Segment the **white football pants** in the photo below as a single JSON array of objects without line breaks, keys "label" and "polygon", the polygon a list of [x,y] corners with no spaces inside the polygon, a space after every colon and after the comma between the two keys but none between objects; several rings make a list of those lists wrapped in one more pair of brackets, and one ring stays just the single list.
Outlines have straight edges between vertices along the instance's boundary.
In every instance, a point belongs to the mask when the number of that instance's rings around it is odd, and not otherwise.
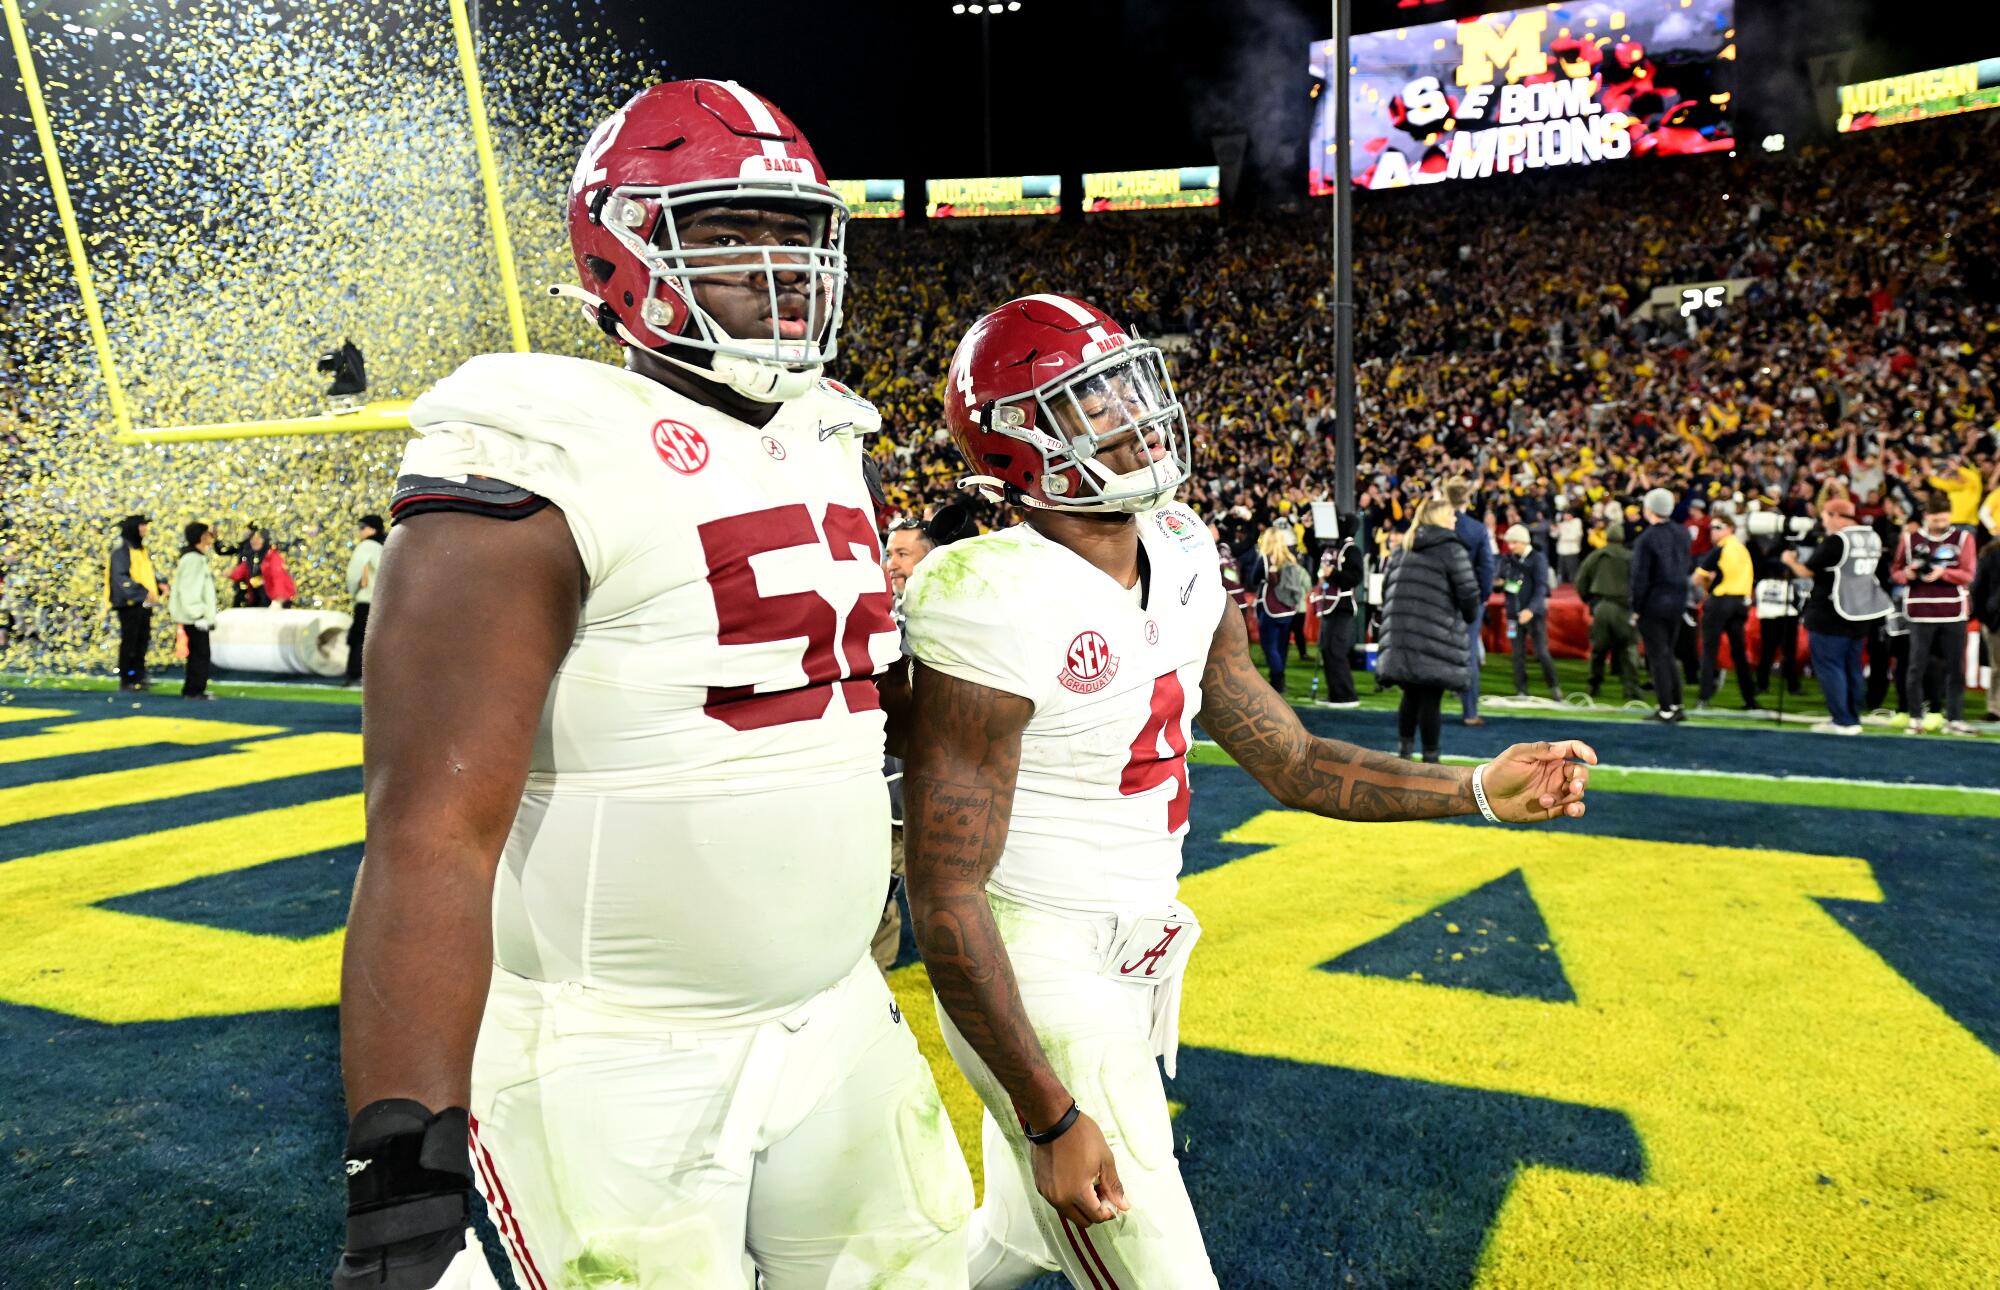
[{"label": "white football pants", "polygon": [[1112,1221],[1081,1228],[1065,1220],[1041,1198],[1034,1185],[1030,1151],[1004,1089],[938,1006],[937,1010],[948,1048],[987,1107],[981,1123],[986,1195],[973,1217],[968,1240],[973,1290],[1009,1290],[1059,1266],[1076,1290],[1172,1290],[1218,1286],[1174,1153],[1172,1124],[1150,1035],[1155,989],[1098,975],[1118,933],[1115,917],[1060,914],[989,895],[1027,1012],[1052,1067],[1081,1109],[1098,1124],[1111,1148],[1130,1209]]},{"label": "white football pants", "polygon": [[522,1290],[749,1290],[759,1273],[769,1290],[965,1287],[965,1223],[971,1207],[970,1178],[928,1068],[873,962],[865,954],[847,977],[786,1016],[751,1027],[678,1027],[657,1012],[618,1007],[574,983],[536,982],[496,968],[471,1079],[475,1173]]}]

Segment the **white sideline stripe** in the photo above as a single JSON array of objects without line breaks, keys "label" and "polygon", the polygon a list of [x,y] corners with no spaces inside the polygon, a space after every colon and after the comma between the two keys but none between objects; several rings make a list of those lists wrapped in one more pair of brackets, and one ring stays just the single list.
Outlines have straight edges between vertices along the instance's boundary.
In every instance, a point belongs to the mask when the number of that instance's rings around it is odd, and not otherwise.
[{"label": "white sideline stripe", "polygon": [[[1806,775],[1781,775],[1753,772],[1736,772],[1702,768],[1686,768],[1647,766],[1599,766],[1593,771],[1611,774],[1658,774],[1781,783],[1812,784],[2000,795],[2000,789],[1984,789],[1973,786],[1919,782],[1901,782]],[[1442,760],[1450,764],[1476,765],[1487,759],[1445,755]],[[1197,738],[1192,746],[1215,748],[1220,746],[1213,741]]]},{"label": "white sideline stripe", "polygon": [[[772,114],[762,100],[733,81],[715,82],[733,96],[748,114],[753,125],[760,133],[775,134],[780,133],[780,128]],[[760,141],[764,155],[771,158],[788,158],[783,141],[776,139],[765,139]]]}]

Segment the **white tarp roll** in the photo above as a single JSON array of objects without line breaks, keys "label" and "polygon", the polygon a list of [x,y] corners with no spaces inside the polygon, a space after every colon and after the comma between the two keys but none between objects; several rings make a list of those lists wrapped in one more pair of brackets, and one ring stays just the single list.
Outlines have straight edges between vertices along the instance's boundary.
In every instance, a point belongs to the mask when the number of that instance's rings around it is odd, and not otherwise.
[{"label": "white tarp roll", "polygon": [[221,611],[210,639],[212,663],[215,668],[238,671],[335,676],[344,672],[347,660],[346,635],[352,619],[347,613],[329,610],[293,608],[237,608]]}]

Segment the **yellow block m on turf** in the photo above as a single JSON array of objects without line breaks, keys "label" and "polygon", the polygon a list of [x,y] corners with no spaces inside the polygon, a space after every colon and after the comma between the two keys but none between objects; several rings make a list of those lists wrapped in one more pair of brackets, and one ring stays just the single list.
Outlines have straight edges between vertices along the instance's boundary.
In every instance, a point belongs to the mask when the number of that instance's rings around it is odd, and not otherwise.
[{"label": "yellow block m on turf", "polygon": [[0,938],[0,1001],[52,1010],[103,1022],[124,1023],[329,1005],[337,1000],[342,931],[301,939],[237,931],[98,908],[97,902],[359,842],[364,838],[362,797],[352,795],[29,857],[0,864],[0,908],[6,911],[7,936]]},{"label": "yellow block m on turf", "polygon": [[[1270,811],[1223,837],[1271,848],[1188,878],[1181,891],[1209,927],[1190,969],[1181,1039],[1187,1044],[1617,1110],[1630,1120],[1646,1153],[1641,1184],[1541,1166],[1520,1170],[1487,1236],[1476,1280],[1482,1290],[1587,1287],[1971,1286],[1990,1283],[2000,1246],[2000,1059],[1841,925],[1820,899],[1882,900],[1867,863],[1857,858],[1431,824],[1353,825]],[[1518,868],[1577,996],[1572,1004],[1319,970],[1319,966]]]}]

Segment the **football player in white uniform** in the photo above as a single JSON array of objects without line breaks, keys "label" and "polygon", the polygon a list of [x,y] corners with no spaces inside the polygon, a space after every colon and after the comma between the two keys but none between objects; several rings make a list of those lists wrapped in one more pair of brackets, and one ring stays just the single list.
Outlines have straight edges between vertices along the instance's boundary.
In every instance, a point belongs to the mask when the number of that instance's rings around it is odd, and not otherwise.
[{"label": "football player in white uniform", "polygon": [[906,587],[907,639],[917,661],[904,798],[909,895],[917,942],[930,971],[948,1046],[983,1099],[987,1192],[970,1235],[971,1282],[984,1290],[1017,1285],[1058,1265],[1077,1288],[1124,1290],[1217,1285],[1178,1166],[1156,1055],[1172,1075],[1182,970],[1201,929],[1175,895],[1189,816],[1188,746],[1191,717],[1286,806],[1349,820],[1408,820],[1475,812],[1516,823],[1580,815],[1592,750],[1580,743],[1517,745],[1476,770],[1421,765],[1313,736],[1250,664],[1244,618],[1225,590],[1207,524],[1171,497],[1190,472],[1189,430],[1159,349],[1134,340],[1097,308],[1061,295],[1018,298],[977,322],[958,348],[947,379],[947,424],[979,487],[1027,508],[1027,522],[932,553]]},{"label": "football player in white uniform", "polygon": [[349,1233],[335,1286],[384,1290],[486,1282],[464,1224],[474,1174],[523,1290],[577,1287],[962,1287],[971,1184],[929,1071],[867,951],[889,881],[884,705],[874,678],[900,655],[862,454],[880,419],[865,401],[818,375],[834,349],[846,273],[842,206],[798,129],[771,104],[733,82],[659,84],[637,95],[591,135],[572,182],[568,224],[588,316],[627,348],[624,368],[534,353],[473,358],[416,403],[375,604],[366,713],[367,850],[349,923],[342,991],[343,1062],[349,1108]]}]

